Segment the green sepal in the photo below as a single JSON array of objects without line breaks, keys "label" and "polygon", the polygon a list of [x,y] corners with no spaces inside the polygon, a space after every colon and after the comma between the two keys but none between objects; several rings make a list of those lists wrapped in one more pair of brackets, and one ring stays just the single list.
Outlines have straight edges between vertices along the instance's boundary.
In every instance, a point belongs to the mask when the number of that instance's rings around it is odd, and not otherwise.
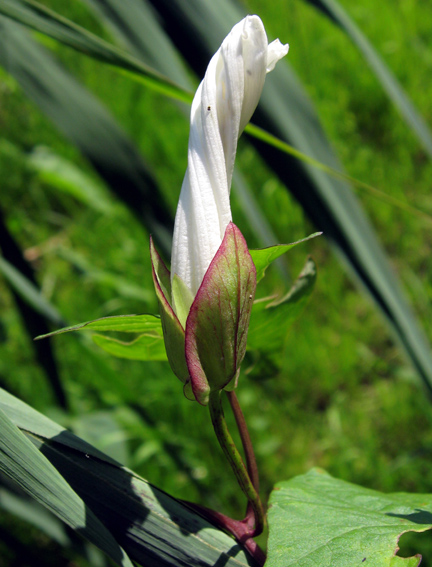
[{"label": "green sepal", "polygon": [[185,328],[186,324],[187,317],[189,313],[194,298],[192,293],[181,278],[176,274],[174,274],[172,284],[172,303],[175,307],[176,313],[179,320],[183,328]]},{"label": "green sepal", "polygon": [[256,267],[257,273],[257,283],[264,277],[266,269],[272,262],[298,244],[305,242],[318,236],[322,235],[322,232],[316,232],[301,240],[288,244],[280,244],[261,249],[250,250],[251,257]]},{"label": "green sepal", "polygon": [[194,394],[197,401],[204,405],[208,403],[210,392],[224,389],[227,385],[235,386],[240,365],[244,357],[250,316],[256,289],[256,270],[244,238],[239,229],[231,222],[227,227],[224,238],[205,275],[190,310],[186,325],[186,358]]},{"label": "green sepal", "polygon": [[184,383],[188,382],[190,378],[185,356],[185,332],[171,305],[171,296],[170,273],[163,262],[155,248],[151,236],[150,239],[150,251],[152,266],[152,272],[154,285],[160,308],[162,327],[167,357],[172,370],[177,377]]},{"label": "green sepal", "polygon": [[224,390],[229,391],[233,391],[237,388],[239,375],[240,373],[240,368],[238,368],[236,373],[234,377],[231,380],[224,388]]},{"label": "green sepal", "polygon": [[190,380],[184,384],[183,391],[184,395],[188,400],[192,401],[196,401],[196,399],[193,392],[192,387],[191,381]]}]

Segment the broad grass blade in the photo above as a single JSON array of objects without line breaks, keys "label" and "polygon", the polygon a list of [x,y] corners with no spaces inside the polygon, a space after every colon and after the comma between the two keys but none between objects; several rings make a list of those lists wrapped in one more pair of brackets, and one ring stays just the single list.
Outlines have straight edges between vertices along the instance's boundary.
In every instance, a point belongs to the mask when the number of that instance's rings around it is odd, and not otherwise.
[{"label": "broad grass blade", "polygon": [[[27,467],[31,467],[34,477],[29,485],[30,491],[47,481],[56,482],[51,489],[69,483],[69,492],[64,502],[55,503],[63,514],[73,507],[72,518],[82,534],[99,536],[98,525],[102,522],[133,560],[145,566],[176,567],[180,565],[195,567],[209,567],[219,563],[229,567],[254,566],[253,562],[233,539],[215,528],[187,506],[164,493],[85,442],[64,429],[0,388],[0,426],[7,436],[0,436],[0,448],[10,439],[11,446],[21,458],[21,445],[27,449],[26,460],[32,463],[26,465],[19,461],[20,467],[7,462],[8,471],[20,482],[27,482]],[[41,461],[56,472],[48,474],[47,468],[36,468]],[[81,527],[80,510],[87,511]],[[42,495],[50,500],[43,489]],[[21,433],[18,428],[24,429],[25,435]]]},{"label": "broad grass blade", "polygon": [[109,531],[99,520],[51,463],[11,421],[1,408],[0,410],[0,470],[36,500],[42,504],[62,520],[107,553],[117,565],[132,567],[131,561]]},{"label": "broad grass blade", "polygon": [[432,157],[432,133],[430,129],[411,101],[394,75],[366,37],[336,0],[306,0],[327,16],[344,31],[358,48],[381,84],[388,96],[399,110],[405,121],[416,135],[423,147],[430,157]]},{"label": "broad grass blade", "polygon": [[189,95],[171,81],[137,59],[127,52],[109,43],[85,29],[58,14],[35,0],[13,0],[0,0],[0,13],[31,28],[41,32],[91,57],[139,75],[145,83],[151,84],[153,89],[178,99],[189,101]]},{"label": "broad grass blade", "polygon": [[[48,320],[56,326],[65,324],[61,315],[55,307],[43,297],[38,286],[34,272],[31,266],[26,260],[18,243],[10,232],[0,211],[0,247],[2,254],[0,258],[0,271],[9,286],[30,343],[37,333],[45,333],[49,331]],[[68,398],[62,382],[50,340],[44,344],[33,344],[37,362],[44,370],[58,404],[65,409],[68,405]]]},{"label": "broad grass blade", "polygon": [[152,233],[165,254],[169,254],[171,243],[173,219],[153,177],[143,159],[127,136],[117,124],[103,105],[71,76],[64,68],[57,63],[45,49],[29,37],[24,29],[7,18],[0,17],[0,63],[18,82],[26,93],[53,122],[62,133],[72,141],[92,164],[118,198],[125,202]]},{"label": "broad grass blade", "polygon": [[[70,537],[67,533],[66,526],[56,517],[40,504],[23,492],[11,482],[9,483],[5,476],[0,479],[0,509],[13,515],[36,527],[47,535],[51,539],[65,547],[71,547],[72,541]],[[17,489],[12,490],[12,486]],[[5,485],[2,484],[5,480]]]}]

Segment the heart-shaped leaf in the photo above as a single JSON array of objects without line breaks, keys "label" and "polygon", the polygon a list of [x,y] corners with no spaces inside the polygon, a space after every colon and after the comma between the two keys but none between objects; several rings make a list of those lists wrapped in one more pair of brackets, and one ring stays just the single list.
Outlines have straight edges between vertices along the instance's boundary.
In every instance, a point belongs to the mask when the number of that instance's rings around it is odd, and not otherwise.
[{"label": "heart-shaped leaf", "polygon": [[397,556],[399,536],[408,531],[422,532],[432,528],[432,495],[400,493],[386,494],[349,483],[332,477],[323,470],[314,469],[305,474],[277,484],[270,498],[268,558],[265,567],[308,567],[312,566],[351,567],[418,567],[421,557],[402,558]]}]

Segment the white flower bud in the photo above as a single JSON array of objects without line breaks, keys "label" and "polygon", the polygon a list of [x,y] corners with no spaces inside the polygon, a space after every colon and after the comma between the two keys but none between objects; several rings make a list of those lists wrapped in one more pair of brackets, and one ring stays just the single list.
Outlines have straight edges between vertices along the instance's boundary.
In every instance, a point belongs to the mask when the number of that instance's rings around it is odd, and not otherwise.
[{"label": "white flower bud", "polygon": [[[288,51],[288,45],[283,45],[277,40],[269,44],[262,21],[258,16],[247,16],[233,28],[209,63],[205,76],[196,93],[191,107],[191,123],[188,153],[188,166],[182,187],[175,222],[171,268],[171,283],[175,275],[182,280],[185,286],[173,286],[180,290],[186,286],[188,297],[182,299],[182,304],[189,303],[195,296],[210,264],[221,244],[227,227],[232,218],[229,197],[238,139],[242,131],[250,119],[258,103],[264,84],[265,76]],[[175,294],[173,293],[173,307],[177,313]]]}]

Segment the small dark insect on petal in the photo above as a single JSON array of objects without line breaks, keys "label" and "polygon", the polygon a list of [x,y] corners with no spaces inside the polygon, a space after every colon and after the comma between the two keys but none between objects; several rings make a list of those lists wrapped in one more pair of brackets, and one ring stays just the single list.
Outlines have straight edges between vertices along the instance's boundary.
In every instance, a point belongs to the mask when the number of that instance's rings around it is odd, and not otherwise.
[{"label": "small dark insect on petal", "polygon": [[211,107],[209,105],[207,108],[208,111],[211,111]]}]

